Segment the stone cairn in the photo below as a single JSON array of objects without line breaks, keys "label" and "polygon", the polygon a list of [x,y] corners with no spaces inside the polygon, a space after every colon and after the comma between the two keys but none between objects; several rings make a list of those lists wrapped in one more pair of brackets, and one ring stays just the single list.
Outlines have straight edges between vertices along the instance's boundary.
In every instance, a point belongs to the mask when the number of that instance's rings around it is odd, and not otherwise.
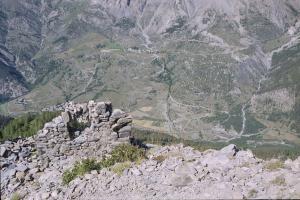
[{"label": "stone cairn", "polygon": [[[111,102],[98,102],[90,101],[87,103],[80,103],[76,104],[72,102],[66,103],[64,112],[59,116],[55,118],[50,122],[45,124],[44,128],[40,130],[36,138],[37,149],[40,155],[55,156],[63,156],[69,153],[73,154],[74,150],[78,150],[84,147],[92,146],[96,147],[99,145],[109,145],[118,144],[121,142],[128,142],[131,135],[131,131],[132,117],[126,113],[119,109],[112,110]],[[82,130],[70,130],[70,123],[84,124],[90,126]],[[94,149],[93,154],[101,151]],[[100,143],[99,140],[106,140]],[[90,151],[85,153],[89,155]]]}]

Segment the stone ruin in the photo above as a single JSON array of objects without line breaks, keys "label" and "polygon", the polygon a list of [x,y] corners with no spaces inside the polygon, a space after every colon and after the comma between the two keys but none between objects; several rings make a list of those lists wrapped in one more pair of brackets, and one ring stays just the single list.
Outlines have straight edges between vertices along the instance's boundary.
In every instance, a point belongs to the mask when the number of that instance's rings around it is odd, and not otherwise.
[{"label": "stone ruin", "polygon": [[[6,141],[0,145],[1,183],[1,193],[10,194],[22,185],[28,182],[39,180],[41,173],[50,174],[54,180],[54,174],[58,171],[63,171],[75,162],[85,158],[93,158],[100,159],[112,150],[117,145],[130,142],[131,134],[132,117],[128,114],[119,109],[113,109],[111,102],[98,102],[90,101],[87,103],[78,103],[68,102],[63,106],[65,111],[51,121],[45,124],[43,128],[35,136],[26,138],[20,138],[15,141]],[[74,128],[74,124],[79,126]],[[60,179],[58,176],[56,179]]]},{"label": "stone ruin", "polygon": [[[113,110],[111,102],[98,102],[90,101],[87,103],[77,103],[69,102],[65,104],[65,111],[61,113],[61,115],[53,119],[52,121],[45,124],[43,129],[38,132],[36,139],[36,146],[39,154],[51,160],[56,157],[71,155],[75,153],[82,157],[94,155],[95,156],[101,156],[103,152],[107,152],[115,145],[125,142],[129,142],[131,135],[132,117],[128,114],[119,109],[115,109]],[[73,124],[82,126],[86,126],[84,129],[74,130]]]}]

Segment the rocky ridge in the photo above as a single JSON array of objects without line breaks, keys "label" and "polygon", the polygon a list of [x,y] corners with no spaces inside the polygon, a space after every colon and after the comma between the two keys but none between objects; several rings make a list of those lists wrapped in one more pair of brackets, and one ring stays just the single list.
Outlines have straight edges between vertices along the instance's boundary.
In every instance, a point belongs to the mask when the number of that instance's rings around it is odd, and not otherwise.
[{"label": "rocky ridge", "polygon": [[[131,132],[131,116],[121,110],[117,109],[113,110],[110,102],[95,102],[91,101],[83,104],[66,103],[65,107],[65,111],[51,121],[45,124],[43,129],[38,132],[36,136],[12,141],[6,141],[0,145],[1,151],[1,197],[8,197],[16,191],[22,190],[22,195],[30,198],[33,194],[37,194],[36,199],[42,198],[45,192],[52,191],[61,187],[61,175],[66,168],[70,168],[76,161],[89,157],[102,157],[113,149],[113,147],[121,143],[128,142]],[[74,123],[86,123],[90,126],[81,131],[75,129],[69,124]]]},{"label": "rocky ridge", "polygon": [[[67,185],[62,185],[62,175],[65,170],[71,168],[75,162],[85,158],[91,158],[95,157],[99,159],[108,154],[116,145],[129,142],[131,135],[131,125],[132,117],[119,109],[112,109],[111,102],[97,102],[91,101],[87,103],[77,104],[71,102],[64,104],[65,111],[48,123],[33,137],[6,142],[0,146],[1,150],[1,198],[7,199],[16,194],[25,199],[171,199],[215,199],[270,198],[300,198],[300,157],[293,161],[288,159],[284,162],[277,160],[266,161],[256,158],[250,150],[242,151],[232,144],[220,150],[208,150],[204,152],[197,151],[190,147],[185,147],[180,144],[165,147],[148,144],[147,159],[137,163],[130,163],[120,174],[116,174],[111,170],[106,168],[99,171],[93,171],[72,181]],[[81,131],[74,131],[71,124],[75,122],[88,124],[88,127]]]},{"label": "rocky ridge", "polygon": [[150,150],[149,157],[140,164],[136,164],[124,170],[123,174],[119,176],[108,170],[103,170],[96,174],[76,179],[70,183],[69,187],[63,189],[58,199],[100,199],[130,199],[232,199],[255,198],[261,199],[294,198],[299,198],[300,185],[299,181],[300,177],[300,158],[294,161],[288,160],[284,162],[281,166],[277,168],[273,166],[280,162],[277,160],[266,161],[255,158],[251,151],[239,151],[235,145],[230,145],[218,151],[214,150],[208,150],[204,152],[195,151],[193,148],[180,145],[172,145],[174,146],[156,147]]}]

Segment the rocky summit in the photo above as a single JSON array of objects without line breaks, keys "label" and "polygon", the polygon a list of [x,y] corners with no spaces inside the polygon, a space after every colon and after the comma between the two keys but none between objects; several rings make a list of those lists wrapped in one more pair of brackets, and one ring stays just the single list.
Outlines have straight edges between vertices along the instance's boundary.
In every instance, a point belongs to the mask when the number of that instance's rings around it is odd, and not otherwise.
[{"label": "rocky summit", "polygon": [[131,133],[132,117],[122,110],[113,108],[110,102],[98,102],[90,101],[86,103],[67,103],[63,106],[65,110],[60,115],[49,122],[33,137],[18,139],[11,141],[6,141],[0,145],[1,152],[1,199],[11,199],[15,198],[22,199],[80,199],[84,200],[101,199],[231,199],[254,198],[300,198],[300,157],[294,160],[283,161],[274,159],[267,161],[256,158],[250,150],[244,151],[232,144],[225,147],[220,150],[207,150],[201,153],[191,147],[180,144],[168,146],[161,146],[150,144],[141,145],[146,153],[144,159],[133,162],[114,163],[111,167],[107,167],[97,170],[91,170],[75,178],[66,184],[63,181],[63,174],[83,159],[92,158],[99,160],[112,157],[111,153],[118,146],[122,144],[135,143]]},{"label": "rocky summit", "polygon": [[240,138],[255,145],[300,146],[300,66],[300,0],[130,0],[0,0],[0,113],[15,115],[21,113],[58,108],[66,101],[82,102],[91,100],[100,101],[110,100],[115,106],[121,107],[133,116],[137,125],[143,128],[149,128],[190,140],[231,141]]}]

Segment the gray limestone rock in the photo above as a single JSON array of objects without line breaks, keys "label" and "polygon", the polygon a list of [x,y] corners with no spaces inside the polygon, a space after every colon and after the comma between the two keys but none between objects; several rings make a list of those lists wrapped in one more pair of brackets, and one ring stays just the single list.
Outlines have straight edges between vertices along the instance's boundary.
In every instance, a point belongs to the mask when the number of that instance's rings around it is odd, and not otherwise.
[{"label": "gray limestone rock", "polygon": [[135,176],[141,176],[142,174],[142,173],[138,168],[134,167],[135,168],[130,169],[130,172]]},{"label": "gray limestone rock", "polygon": [[66,112],[62,112],[61,117],[62,115],[63,122],[66,124],[71,121],[71,115],[69,111],[64,111]]},{"label": "gray limestone rock", "polygon": [[104,102],[101,102],[97,103],[97,104],[94,109],[96,114],[100,115],[104,114],[106,111],[106,104]]},{"label": "gray limestone rock", "polygon": [[7,151],[6,147],[2,146],[0,148],[0,157],[4,157],[6,155]]},{"label": "gray limestone rock", "polygon": [[121,126],[121,127],[125,126],[130,123],[132,122],[132,117],[127,117],[125,118],[121,118],[118,120],[117,121],[117,125]]},{"label": "gray limestone rock", "polygon": [[50,193],[48,192],[43,192],[41,195],[41,199],[43,199],[44,200],[49,198],[50,197]]},{"label": "gray limestone rock", "polygon": [[221,149],[220,152],[221,153],[227,156],[235,156],[239,150],[236,146],[237,145],[231,144]]},{"label": "gray limestone rock", "polygon": [[22,164],[17,164],[16,168],[15,169],[19,172],[24,172],[28,170],[29,169],[26,165],[21,163]]},{"label": "gray limestone rock", "polygon": [[132,127],[130,126],[126,126],[122,128],[118,131],[119,138],[122,138],[129,137],[131,134]]},{"label": "gray limestone rock", "polygon": [[23,182],[25,178],[25,172],[20,172],[19,170],[16,174],[16,177],[19,182]]},{"label": "gray limestone rock", "polygon": [[114,109],[110,117],[110,120],[115,121],[121,118],[122,118],[126,117],[126,113],[119,109]]}]

